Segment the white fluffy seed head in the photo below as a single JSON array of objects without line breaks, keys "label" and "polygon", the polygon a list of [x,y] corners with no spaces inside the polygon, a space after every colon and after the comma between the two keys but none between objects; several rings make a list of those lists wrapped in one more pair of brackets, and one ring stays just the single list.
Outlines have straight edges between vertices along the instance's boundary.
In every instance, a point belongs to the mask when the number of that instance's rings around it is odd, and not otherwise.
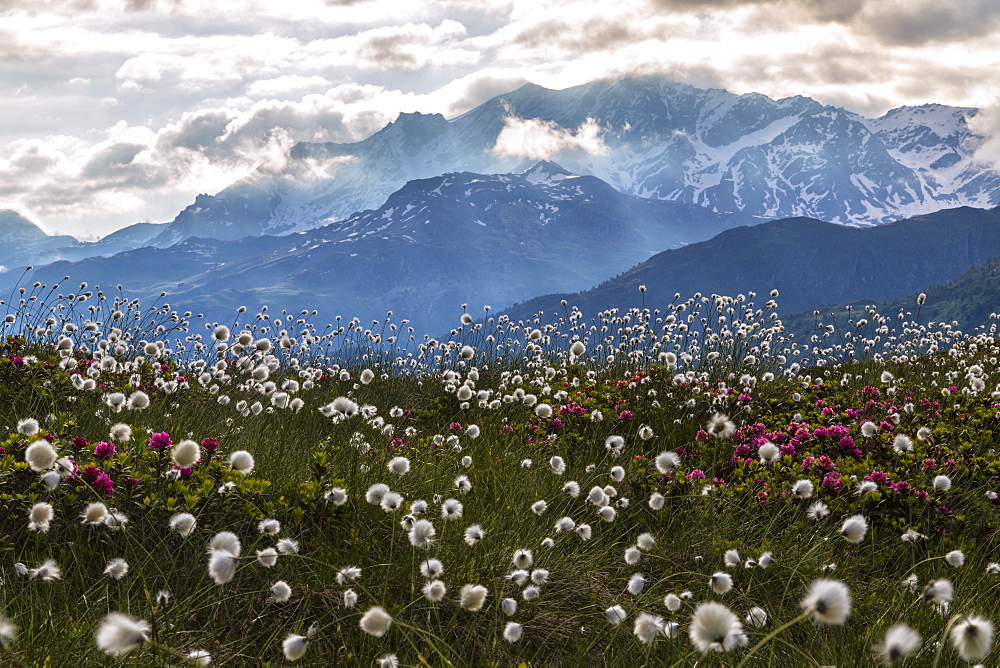
[{"label": "white fluffy seed head", "polygon": [[850,543],[859,543],[863,541],[868,530],[868,521],[861,515],[855,515],[846,519],[843,524],[840,531],[841,535]]},{"label": "white fluffy seed head", "polygon": [[185,439],[176,444],[171,447],[171,455],[174,462],[178,467],[185,468],[193,466],[201,457],[200,447],[198,443],[192,440]]},{"label": "white fluffy seed head", "polygon": [[801,602],[801,607],[818,623],[834,625],[840,625],[845,622],[851,611],[851,600],[849,588],[842,582],[836,580],[818,579],[811,584],[807,593]]},{"label": "white fluffy seed head", "polygon": [[472,612],[480,611],[485,601],[488,591],[486,587],[479,585],[465,584],[460,591],[460,605],[465,609]]},{"label": "white fluffy seed head", "polygon": [[229,460],[231,468],[245,475],[250,475],[255,465],[254,457],[247,451],[241,450],[231,453]]},{"label": "white fluffy seed head", "polygon": [[39,472],[54,468],[58,455],[53,446],[43,439],[32,442],[26,449],[24,455],[27,462],[32,471]]},{"label": "white fluffy seed head", "polygon": [[111,613],[104,618],[96,632],[96,641],[99,649],[112,656],[122,656],[131,652],[149,640],[150,626],[147,621],[137,620],[121,613]]},{"label": "white fluffy seed head", "polygon": [[385,609],[379,606],[373,606],[367,610],[361,618],[359,624],[362,631],[369,635],[376,637],[382,637],[388,630],[392,623],[392,618]]}]

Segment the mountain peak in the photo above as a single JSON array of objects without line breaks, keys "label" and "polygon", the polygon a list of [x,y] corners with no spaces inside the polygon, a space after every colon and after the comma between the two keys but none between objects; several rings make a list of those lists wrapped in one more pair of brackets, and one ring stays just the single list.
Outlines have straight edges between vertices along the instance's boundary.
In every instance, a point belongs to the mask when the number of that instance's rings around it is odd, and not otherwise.
[{"label": "mountain peak", "polygon": [[547,160],[543,160],[536,163],[526,170],[518,173],[530,183],[538,185],[541,184],[550,184],[554,182],[577,176],[556,163]]},{"label": "mountain peak", "polygon": [[45,239],[49,235],[25,217],[12,209],[0,209],[0,240],[15,241],[31,241]]}]

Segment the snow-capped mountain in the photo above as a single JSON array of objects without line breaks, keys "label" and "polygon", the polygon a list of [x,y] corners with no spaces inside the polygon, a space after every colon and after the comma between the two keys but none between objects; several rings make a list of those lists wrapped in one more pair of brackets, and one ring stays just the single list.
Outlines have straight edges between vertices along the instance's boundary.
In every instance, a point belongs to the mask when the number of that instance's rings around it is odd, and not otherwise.
[{"label": "snow-capped mountain", "polygon": [[231,318],[240,304],[290,310],[320,308],[325,316],[361,317],[364,321],[383,318],[388,310],[404,314],[420,332],[435,332],[455,326],[462,302],[506,306],[544,292],[584,290],[663,249],[693,243],[745,222],[740,216],[722,216],[695,205],[625,195],[595,177],[576,175],[553,163],[543,161],[515,174],[450,173],[407,183],[380,207],[310,231],[278,237],[260,236],[228,241],[191,238],[166,248],[147,247],[105,258],[58,263],[36,270],[28,279],[48,284],[68,275],[92,285],[123,284],[137,297],[169,292],[171,303],[221,320]]},{"label": "snow-capped mountain", "polygon": [[575,173],[596,176],[622,192],[642,197],[699,205],[713,212],[740,213],[760,218],[807,216],[853,225],[877,224],[953,206],[989,207],[1000,204],[1000,175],[992,166],[975,162],[972,155],[980,141],[967,126],[976,109],[931,105],[897,108],[874,120],[803,97],[774,100],[759,94],[737,95],[718,89],[703,90],[655,76],[596,82],[563,90],[550,90],[530,84],[496,97],[451,121],[438,114],[405,113],[369,138],[353,144],[301,143],[292,148],[281,171],[262,169],[214,196],[201,195],[154,242],[164,247],[190,236],[232,239],[261,234],[289,234],[350,217],[352,213],[376,207],[407,182],[451,172],[508,173],[530,165],[531,141],[543,137],[563,147],[547,156]]}]

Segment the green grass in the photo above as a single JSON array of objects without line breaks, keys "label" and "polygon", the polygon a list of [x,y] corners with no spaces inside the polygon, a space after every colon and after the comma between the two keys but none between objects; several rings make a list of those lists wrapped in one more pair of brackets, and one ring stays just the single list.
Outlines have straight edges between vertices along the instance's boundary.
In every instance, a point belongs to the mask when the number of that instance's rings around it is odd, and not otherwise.
[{"label": "green grass", "polygon": [[[1000,619],[1000,577],[986,571],[999,557],[1000,506],[986,497],[1000,486],[998,399],[992,397],[998,344],[984,335],[951,345],[952,352],[900,357],[900,351],[929,351],[927,338],[874,346],[876,330],[860,330],[874,344],[806,351],[814,363],[784,370],[759,344],[780,332],[771,324],[749,339],[722,336],[716,361],[686,332],[677,332],[695,362],[677,369],[649,343],[620,337],[615,358],[569,360],[556,332],[526,359],[460,360],[428,354],[414,371],[378,366],[372,383],[358,383],[363,357],[343,377],[330,360],[294,366],[278,347],[269,381],[298,380],[302,409],[239,410],[242,401],[270,406],[272,393],[248,374],[265,356],[199,384],[193,346],[157,360],[143,353],[139,335],[124,333],[116,370],[103,370],[92,389],[75,389],[71,379],[95,356],[74,340],[75,371],[62,368],[53,336],[10,336],[0,351],[0,447],[0,608],[19,628],[4,657],[8,665],[120,665],[123,659],[99,651],[94,634],[105,615],[118,610],[150,624],[149,641],[123,658],[125,665],[178,665],[180,654],[206,649],[218,665],[282,665],[285,637],[315,628],[300,665],[369,665],[390,652],[404,665],[635,665],[877,666],[875,648],[890,626],[904,621],[920,633],[924,642],[902,665],[957,665],[962,662],[949,640],[937,648],[952,617],[974,614]],[[695,605],[706,600],[720,601],[743,619],[754,605],[765,609],[769,621],[759,629],[744,622],[747,646],[702,656],[688,634]],[[842,626],[800,620],[770,638],[772,631],[800,616],[805,589],[818,578],[840,579],[850,587],[853,610]],[[49,492],[25,460],[25,447],[45,435],[82,470]],[[220,447],[178,478],[168,454],[146,447],[153,432],[168,432],[173,440],[217,438]],[[235,577],[220,586],[208,572],[208,545],[219,531],[235,532],[243,545]],[[532,549],[535,567],[550,571],[537,600],[523,600],[524,587],[509,579],[514,552]],[[425,500],[437,534],[430,549],[413,548],[400,522],[416,499]],[[120,531],[79,522],[85,505],[99,500],[130,518]],[[642,611],[680,625],[675,634],[644,645],[632,632]],[[420,562],[440,558],[448,594],[437,604],[424,598]],[[920,599],[924,585],[940,577],[952,581],[956,593],[948,611]],[[365,501],[367,489],[382,482],[406,498],[403,509],[392,513]],[[382,638],[364,634],[358,620],[372,605],[386,608],[394,623]],[[591,487],[614,486],[615,520],[605,522],[586,498]],[[117,454],[98,460],[93,450],[117,422],[131,426],[132,440],[115,442]],[[256,553],[285,537],[298,541],[298,553],[282,555],[270,570],[257,563]],[[105,402],[110,392],[148,392],[149,408],[117,412]],[[851,545],[838,533],[844,518],[859,514],[870,524],[864,541]],[[490,590],[481,611],[469,612],[457,602],[465,584],[480,584]],[[39,502],[51,503],[55,516],[45,533],[28,530],[29,509]],[[57,561],[63,576],[50,582],[18,573],[15,563],[33,569],[48,558]],[[318,409],[344,396],[363,407],[359,415],[335,420]],[[795,447],[772,464],[759,462],[757,436]],[[726,550],[738,550],[741,562],[771,551],[775,562],[766,568],[724,565]],[[730,416],[737,431],[721,439],[702,431],[716,412]],[[248,476],[229,469],[228,456],[237,449],[252,452],[257,466]],[[194,513],[198,526],[186,539],[168,528],[172,514]],[[624,553],[646,531],[657,540],[632,566]],[[114,481],[110,498],[83,479],[84,466]],[[592,527],[590,540],[554,527],[562,516]],[[462,517],[445,522],[435,497],[462,501]],[[658,452],[679,452],[681,465],[664,475],[654,465]],[[733,575],[733,590],[714,594],[708,578],[720,570]],[[131,568],[119,581],[103,573],[108,560],[121,557]],[[271,586],[282,579],[293,589],[287,602],[269,601]],[[814,483],[812,498],[796,500],[789,491],[800,478]],[[547,418],[518,398],[530,393],[555,409]],[[463,382],[488,395],[464,404],[456,395]],[[282,523],[278,536],[261,535],[256,524],[267,517]],[[385,467],[396,456],[408,457],[411,469],[400,477]],[[41,421],[38,436],[16,433],[23,417]],[[900,454],[891,445],[896,434],[911,436],[914,451]],[[337,572],[351,565],[363,570],[356,582],[338,583]],[[615,627],[603,612],[620,604],[629,616]],[[463,536],[470,525],[481,525],[485,537],[470,547]],[[677,612],[667,611],[664,596],[690,592]],[[860,497],[854,489],[868,476],[878,480],[877,491]],[[812,521],[805,510],[821,499],[830,515]],[[503,639],[510,620],[524,626],[518,643]],[[347,502],[337,506],[323,495],[333,488],[347,489]],[[556,476],[547,465],[555,454],[567,460],[566,472]],[[635,572],[648,582],[637,595],[625,590]],[[620,455],[604,447],[610,434],[625,438]],[[943,555],[963,550],[965,565],[950,567]],[[934,476],[948,474],[951,490],[934,490]],[[899,538],[908,528],[927,536],[911,544]],[[168,393],[161,386],[181,375],[189,381]],[[583,489],[578,499],[562,490],[571,479]],[[500,601],[517,599],[516,614],[505,615]],[[473,483],[467,494],[454,487],[460,474]],[[867,420],[881,426],[871,438],[860,433]],[[664,495],[662,510],[647,504],[653,492]],[[207,347],[200,352],[210,368],[219,357]],[[343,605],[348,588],[358,594],[355,608]],[[973,363],[986,386],[974,391]],[[465,340],[488,347],[482,331]],[[870,361],[836,364],[853,353]],[[623,481],[611,479],[613,466],[624,468]],[[530,507],[540,499],[548,505],[539,516]],[[642,424],[653,429],[648,441],[639,436]],[[721,329],[739,327],[737,313]]]}]

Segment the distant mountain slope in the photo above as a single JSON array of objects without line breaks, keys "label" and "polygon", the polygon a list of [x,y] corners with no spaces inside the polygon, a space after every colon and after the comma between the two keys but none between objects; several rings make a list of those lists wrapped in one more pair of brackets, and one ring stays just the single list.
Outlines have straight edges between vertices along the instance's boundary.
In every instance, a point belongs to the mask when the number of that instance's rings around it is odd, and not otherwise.
[{"label": "distant mountain slope", "polygon": [[20,270],[26,265],[34,261],[45,262],[59,247],[78,243],[75,238],[68,236],[50,236],[29,220],[11,209],[0,209],[0,264],[7,270]]},{"label": "distant mountain slope", "polygon": [[253,309],[263,304],[288,310],[321,309],[325,315],[381,319],[389,309],[411,320],[421,333],[453,327],[464,303],[502,307],[545,291],[583,289],[603,277],[620,272],[663,248],[696,242],[731,226],[751,222],[736,216],[719,216],[699,206],[627,196],[594,177],[575,175],[553,163],[542,162],[521,173],[494,175],[457,173],[409,182],[380,207],[308,232],[280,237],[252,237],[231,241],[191,238],[167,248],[142,248],[110,257],[58,263],[36,270],[30,279],[51,283],[65,275],[92,284],[122,284],[138,296],[168,292],[172,304],[229,319],[240,304]]},{"label": "distant mountain slope", "polygon": [[967,270],[1000,255],[1000,208],[985,210],[962,207],[872,228],[851,228],[809,219],[785,219],[726,231],[710,240],[659,254],[594,289],[577,294],[554,294],[530,300],[505,311],[514,319],[524,319],[539,311],[563,313],[560,300],[564,299],[591,317],[602,310],[640,305],[639,285],[648,286],[643,298],[647,308],[662,308],[679,292],[684,299],[695,293],[733,295],[754,291],[761,297],[778,288],[780,314],[791,314],[829,304],[857,301],[883,302],[953,280]]},{"label": "distant mountain slope", "polygon": [[590,144],[604,150],[588,152],[572,141],[554,159],[574,173],[597,176],[625,194],[699,205],[711,211],[770,218],[805,216],[841,223],[876,224],[960,205],[988,207],[1000,204],[1000,174],[991,166],[974,162],[972,153],[981,140],[970,131],[967,121],[977,110],[936,105],[897,108],[874,120],[803,97],[774,100],[758,94],[736,95],[718,89],[702,90],[655,76],[595,82],[562,90],[550,90],[531,84],[492,99],[451,121],[438,114],[405,114],[361,142],[346,144],[299,143],[280,170],[264,167],[215,195],[201,195],[156,238],[155,245],[168,246],[192,235],[230,240],[253,235],[295,233],[377,206],[407,182],[451,172],[508,173],[530,165],[515,153],[524,142],[512,141],[514,153],[493,151],[505,129],[523,128],[522,120],[534,120],[532,132],[567,138],[587,126],[593,130]]},{"label": "distant mountain slope", "polygon": [[[864,316],[866,307],[874,305],[878,313],[891,319],[890,326],[899,325],[896,315],[902,312],[908,321],[918,320],[922,324],[933,322],[957,323],[961,330],[969,332],[980,326],[998,325],[997,320],[991,316],[1000,313],[1000,255],[970,269],[952,281],[919,289],[903,297],[877,303],[870,300],[857,300],[847,303],[817,306],[818,314],[814,314],[812,309],[781,318],[788,328],[800,334],[811,334],[816,332],[817,323],[842,325],[851,317],[857,319]],[[924,305],[918,304],[917,298],[920,291],[927,296]],[[851,314],[845,309],[849,304],[852,308]]]}]

